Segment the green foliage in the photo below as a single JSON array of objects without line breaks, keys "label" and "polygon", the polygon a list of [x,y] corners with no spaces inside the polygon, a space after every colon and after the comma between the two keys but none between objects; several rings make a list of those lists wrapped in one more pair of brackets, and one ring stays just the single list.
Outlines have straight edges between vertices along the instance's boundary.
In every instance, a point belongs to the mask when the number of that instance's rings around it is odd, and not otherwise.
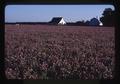
[{"label": "green foliage", "polygon": [[114,26],[115,24],[115,11],[114,11],[110,8],[106,8],[103,13],[102,15],[103,15],[100,19],[100,20],[103,24],[103,26]]}]

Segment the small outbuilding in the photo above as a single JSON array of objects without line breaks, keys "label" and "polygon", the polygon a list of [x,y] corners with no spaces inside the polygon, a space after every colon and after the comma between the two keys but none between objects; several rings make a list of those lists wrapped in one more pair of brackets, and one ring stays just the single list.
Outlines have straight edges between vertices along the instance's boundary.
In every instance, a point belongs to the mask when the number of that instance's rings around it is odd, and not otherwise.
[{"label": "small outbuilding", "polygon": [[66,23],[64,19],[62,18],[64,17],[56,17],[52,18],[52,20],[48,23],[52,24],[57,25],[65,25]]}]

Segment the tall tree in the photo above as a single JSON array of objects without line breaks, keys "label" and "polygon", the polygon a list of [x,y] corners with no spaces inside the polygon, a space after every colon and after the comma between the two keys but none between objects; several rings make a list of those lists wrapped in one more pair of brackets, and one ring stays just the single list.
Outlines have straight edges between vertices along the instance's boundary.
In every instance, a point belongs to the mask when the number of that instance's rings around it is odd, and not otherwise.
[{"label": "tall tree", "polygon": [[103,11],[102,18],[101,16],[100,20],[103,24],[103,26],[114,26],[115,22],[115,10],[114,12],[111,8],[107,8]]},{"label": "tall tree", "polygon": [[96,18],[92,18],[89,23],[89,25],[94,26],[99,26],[100,23],[98,19]]}]

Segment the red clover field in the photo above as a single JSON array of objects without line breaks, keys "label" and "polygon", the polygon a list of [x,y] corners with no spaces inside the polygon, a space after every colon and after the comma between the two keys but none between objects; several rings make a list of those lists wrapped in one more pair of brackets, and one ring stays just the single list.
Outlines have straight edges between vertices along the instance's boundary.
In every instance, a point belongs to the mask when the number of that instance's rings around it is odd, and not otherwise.
[{"label": "red clover field", "polygon": [[112,79],[114,78],[115,54],[115,36],[114,27],[98,27],[76,26],[63,26],[41,25],[7,25],[6,23],[5,28],[5,70],[6,78],[9,79]]}]

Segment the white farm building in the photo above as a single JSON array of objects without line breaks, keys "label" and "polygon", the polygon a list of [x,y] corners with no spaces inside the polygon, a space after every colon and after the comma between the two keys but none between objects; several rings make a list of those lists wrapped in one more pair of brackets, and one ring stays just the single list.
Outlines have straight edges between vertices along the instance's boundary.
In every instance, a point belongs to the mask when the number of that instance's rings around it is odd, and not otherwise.
[{"label": "white farm building", "polygon": [[50,20],[50,24],[61,25],[65,25],[66,23],[63,18],[64,17],[53,17],[51,21]]}]

